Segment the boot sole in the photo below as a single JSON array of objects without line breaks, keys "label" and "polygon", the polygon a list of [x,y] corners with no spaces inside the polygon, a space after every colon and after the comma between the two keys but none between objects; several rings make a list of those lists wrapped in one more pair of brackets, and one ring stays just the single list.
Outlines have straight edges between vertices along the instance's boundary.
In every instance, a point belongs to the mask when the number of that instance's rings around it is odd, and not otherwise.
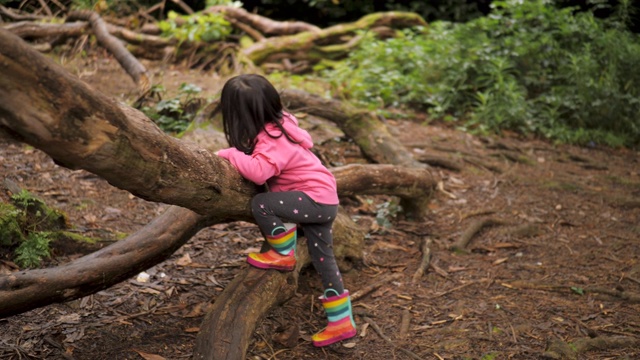
[{"label": "boot sole", "polygon": [[272,269],[282,271],[293,271],[295,268],[295,264],[293,265],[288,266],[282,265],[274,265],[266,264],[256,261],[251,258],[247,257],[247,262],[251,265],[257,268],[264,269]]},{"label": "boot sole", "polygon": [[354,337],[357,333],[357,329],[354,329],[350,331],[333,338],[322,341],[318,341],[318,342],[314,341],[313,344],[316,347],[322,347],[347,339]]}]

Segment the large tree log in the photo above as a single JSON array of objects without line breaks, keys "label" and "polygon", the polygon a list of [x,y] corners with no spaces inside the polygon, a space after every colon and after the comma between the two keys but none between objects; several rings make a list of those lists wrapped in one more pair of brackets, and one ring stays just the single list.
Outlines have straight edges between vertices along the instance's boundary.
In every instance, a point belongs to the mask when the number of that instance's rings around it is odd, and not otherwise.
[{"label": "large tree log", "polygon": [[332,171],[338,182],[339,191],[342,196],[353,195],[374,195],[383,194],[397,196],[401,199],[400,205],[407,216],[415,218],[422,218],[426,215],[428,210],[427,206],[433,194],[436,184],[431,172],[424,168],[412,167],[401,167],[390,165],[364,165],[354,164],[333,169]]},{"label": "large tree log", "polygon": [[64,37],[77,37],[86,33],[88,27],[88,23],[83,21],[64,23],[66,24],[42,23],[27,21],[21,21],[15,23],[7,24],[3,28],[22,38],[29,39],[37,39],[63,36]]},{"label": "large tree log", "polygon": [[120,282],[166,259],[201,229],[211,223],[210,219],[186,209],[174,206],[132,236],[72,262],[54,268],[23,271],[0,277],[0,318],[18,314],[42,306],[74,299],[97,292]]},{"label": "large tree log", "polygon": [[142,113],[94,91],[87,85],[32,49],[17,37],[0,28],[0,124],[19,136],[22,140],[45,152],[61,165],[71,168],[82,168],[100,176],[116,187],[127,190],[143,199],[186,207],[201,214],[224,209],[221,220],[245,217],[249,210],[249,204],[229,200],[246,198],[247,185],[229,163],[207,151],[165,134]]},{"label": "large tree log", "polygon": [[277,21],[255,14],[250,13],[244,9],[228,6],[219,5],[217,6],[211,6],[204,11],[207,13],[223,13],[229,21],[245,24],[259,31],[263,34],[270,35],[289,35],[307,31],[314,32],[320,31],[320,29],[314,25],[298,21]]}]

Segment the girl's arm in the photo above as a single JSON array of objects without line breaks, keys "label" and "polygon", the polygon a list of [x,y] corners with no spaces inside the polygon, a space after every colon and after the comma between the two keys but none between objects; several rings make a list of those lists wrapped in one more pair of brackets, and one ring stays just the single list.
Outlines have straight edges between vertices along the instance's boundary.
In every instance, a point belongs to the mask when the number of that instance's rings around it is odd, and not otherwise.
[{"label": "girl's arm", "polygon": [[234,148],[227,148],[217,152],[217,155],[230,161],[233,166],[238,170],[243,177],[258,185],[262,185],[270,178],[280,173],[279,167],[268,158],[262,154],[248,155]]}]

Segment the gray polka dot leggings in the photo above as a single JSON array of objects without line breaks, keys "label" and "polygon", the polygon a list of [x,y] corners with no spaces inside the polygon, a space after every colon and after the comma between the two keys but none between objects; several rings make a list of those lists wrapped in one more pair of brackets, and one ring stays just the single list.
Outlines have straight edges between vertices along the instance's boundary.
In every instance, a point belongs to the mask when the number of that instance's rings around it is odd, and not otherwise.
[{"label": "gray polka dot leggings", "polygon": [[262,233],[271,235],[275,228],[282,227],[284,222],[292,222],[301,227],[307,240],[308,249],[314,267],[321,276],[324,290],[331,289],[335,290],[338,294],[342,294],[344,290],[343,281],[334,256],[333,249],[332,224],[337,214],[338,206],[322,204],[316,202],[303,192],[295,191],[293,192],[267,192],[256,195],[252,200],[252,213]]}]

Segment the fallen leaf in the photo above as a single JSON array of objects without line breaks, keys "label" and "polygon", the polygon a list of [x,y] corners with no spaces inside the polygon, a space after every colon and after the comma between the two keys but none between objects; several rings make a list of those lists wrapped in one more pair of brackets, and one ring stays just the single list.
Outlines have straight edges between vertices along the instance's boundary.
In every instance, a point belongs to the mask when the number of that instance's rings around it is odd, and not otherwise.
[{"label": "fallen leaf", "polygon": [[147,353],[134,349],[132,350],[136,352],[144,359],[147,360],[165,360],[167,359],[159,355]]},{"label": "fallen leaf", "polygon": [[492,264],[493,265],[497,265],[501,264],[505,262],[510,258],[507,257],[505,258],[503,258],[495,260]]},{"label": "fallen leaf", "polygon": [[273,341],[274,341],[288,348],[292,348],[296,346],[300,335],[299,329],[298,325],[295,323],[285,328],[281,328],[277,329],[275,333],[272,337]]},{"label": "fallen leaf", "polygon": [[261,248],[259,247],[250,247],[245,249],[240,252],[241,254],[258,253],[260,252]]},{"label": "fallen leaf", "polygon": [[175,264],[179,266],[186,266],[193,262],[192,261],[190,257],[189,253],[185,253],[180,259],[176,260]]}]

